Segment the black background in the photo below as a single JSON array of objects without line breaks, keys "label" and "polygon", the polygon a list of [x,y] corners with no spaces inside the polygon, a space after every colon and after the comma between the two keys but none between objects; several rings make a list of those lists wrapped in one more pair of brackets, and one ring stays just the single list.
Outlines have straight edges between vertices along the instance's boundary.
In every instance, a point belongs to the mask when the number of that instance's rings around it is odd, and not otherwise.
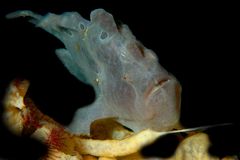
[{"label": "black background", "polygon": [[[1,38],[0,49],[0,92],[1,100],[5,92],[6,88],[10,81],[16,78],[22,78],[30,80],[31,84],[29,91],[30,95],[42,111],[64,125],[66,125],[70,122],[74,112],[78,107],[86,105],[90,103],[94,100],[94,93],[91,87],[83,84],[70,74],[57,58],[54,52],[55,49],[63,47],[63,44],[53,36],[27,22],[27,19],[20,18],[12,20],[8,20],[4,17],[7,13],[19,10],[28,9],[41,14],[45,14],[49,12],[60,14],[67,11],[78,11],[83,17],[88,18],[91,11],[97,8],[103,8],[113,14],[114,18],[128,25],[136,37],[148,48],[150,48],[158,54],[160,64],[170,72],[175,75],[182,85],[183,90],[182,95],[182,108],[181,121],[184,126],[188,127],[192,127],[230,122],[236,124],[232,127],[224,127],[210,130],[210,137],[213,142],[213,147],[212,152],[219,155],[239,153],[239,109],[239,93],[240,89],[239,66],[240,66],[238,57],[239,51],[239,10],[235,9],[236,4],[214,3],[177,3],[173,2],[165,3],[158,3],[154,1],[135,2],[125,1],[93,1],[71,0],[60,1],[54,0],[28,1],[0,1],[0,32]],[[36,142],[25,138],[18,138],[10,134],[1,123],[0,132],[0,157],[11,159],[35,159],[44,152],[44,148]]]}]

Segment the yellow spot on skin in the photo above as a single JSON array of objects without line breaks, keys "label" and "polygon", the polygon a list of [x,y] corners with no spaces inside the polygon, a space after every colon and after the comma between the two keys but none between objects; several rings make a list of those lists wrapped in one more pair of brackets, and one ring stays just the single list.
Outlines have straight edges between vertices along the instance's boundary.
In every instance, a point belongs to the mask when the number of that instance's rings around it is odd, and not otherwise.
[{"label": "yellow spot on skin", "polygon": [[97,77],[95,80],[98,85],[99,83],[99,79]]},{"label": "yellow spot on skin", "polygon": [[80,44],[78,42],[75,46],[76,51],[79,52],[80,52]]},{"label": "yellow spot on skin", "polygon": [[83,39],[84,41],[87,36],[88,28],[87,28],[84,33]]}]

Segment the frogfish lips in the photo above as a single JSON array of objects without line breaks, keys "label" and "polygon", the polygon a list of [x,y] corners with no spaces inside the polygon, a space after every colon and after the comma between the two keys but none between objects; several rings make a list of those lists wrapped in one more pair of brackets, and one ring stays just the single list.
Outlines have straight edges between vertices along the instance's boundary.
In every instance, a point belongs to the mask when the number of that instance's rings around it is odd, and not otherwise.
[{"label": "frogfish lips", "polygon": [[172,129],[173,126],[176,125],[179,120],[180,116],[181,94],[181,86],[179,82],[177,81],[175,77],[171,76],[167,77],[169,78],[164,78],[160,79],[153,84],[148,88],[146,89],[144,97],[145,101],[145,106],[148,107],[149,114],[144,118],[148,119],[149,124],[151,124],[150,128],[157,130],[167,129]]}]

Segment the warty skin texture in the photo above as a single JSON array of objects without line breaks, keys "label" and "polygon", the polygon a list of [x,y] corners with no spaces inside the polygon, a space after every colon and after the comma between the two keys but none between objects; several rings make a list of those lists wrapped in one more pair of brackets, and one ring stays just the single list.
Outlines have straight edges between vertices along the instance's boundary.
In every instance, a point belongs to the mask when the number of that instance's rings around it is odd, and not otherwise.
[{"label": "warty skin texture", "polygon": [[174,76],[167,72],[159,63],[156,54],[151,50],[144,47],[132,34],[127,25],[117,26],[112,15],[102,9],[97,9],[91,12],[90,21],[85,19],[76,12],[68,12],[58,15],[50,13],[44,16],[39,15],[29,11],[19,11],[9,14],[7,18],[13,18],[21,16],[28,16],[33,18],[29,21],[60,39],[64,44],[66,48],[56,49],[56,54],[70,72],[80,80],[93,86],[96,93],[96,99],[91,105],[79,108],[76,112],[72,122],[68,127],[72,132],[79,133],[89,133],[89,127],[91,122],[97,119],[107,117],[115,117],[119,122],[137,132],[147,128],[159,131],[171,130],[178,122],[180,113],[181,86]]}]

